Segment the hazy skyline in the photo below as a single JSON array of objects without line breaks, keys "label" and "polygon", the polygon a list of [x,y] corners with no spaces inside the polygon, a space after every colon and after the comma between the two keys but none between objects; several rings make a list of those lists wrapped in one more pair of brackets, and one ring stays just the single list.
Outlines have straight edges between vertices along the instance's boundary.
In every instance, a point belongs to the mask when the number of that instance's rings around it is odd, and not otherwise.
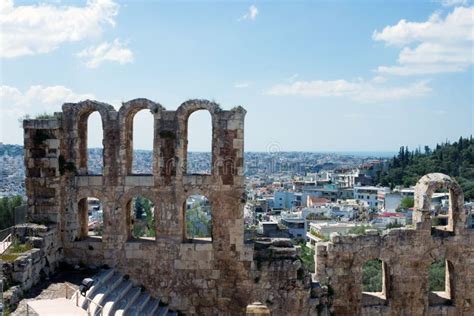
[{"label": "hazy skyline", "polygon": [[[395,151],[404,144],[412,148],[453,140],[473,134],[473,74],[474,6],[466,0],[395,2],[356,1],[320,2],[182,2],[44,1],[40,2],[2,0],[0,10],[1,46],[1,142],[23,144],[23,134],[17,119],[26,114],[59,111],[63,102],[74,102],[88,98],[110,103],[118,109],[121,102],[140,97],[151,99],[172,110],[188,99],[199,98],[214,100],[227,110],[239,104],[246,108],[245,147],[247,151]],[[210,116],[204,112],[196,112],[189,130],[190,151],[207,151],[210,147]],[[151,115],[145,111],[136,114],[134,143],[138,149],[151,149],[152,126]],[[90,121],[90,147],[99,147],[102,141],[98,114],[93,114]]]}]

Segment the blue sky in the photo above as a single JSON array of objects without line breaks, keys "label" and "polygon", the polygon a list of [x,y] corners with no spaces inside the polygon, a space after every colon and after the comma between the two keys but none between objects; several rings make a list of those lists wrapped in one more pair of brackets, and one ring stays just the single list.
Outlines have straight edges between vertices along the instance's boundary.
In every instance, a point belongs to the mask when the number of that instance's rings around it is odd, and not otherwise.
[{"label": "blue sky", "polygon": [[[172,110],[189,98],[213,99],[226,109],[240,104],[247,109],[245,146],[247,151],[263,151],[276,147],[282,150],[317,151],[395,151],[404,144],[413,148],[473,134],[474,7],[466,0],[422,1],[365,1],[233,2],[109,1],[44,1],[40,3],[0,0],[1,52],[1,141],[5,143],[22,143],[22,132],[17,121],[24,114],[58,111],[63,102],[92,98],[119,106],[120,102],[144,96]],[[210,148],[209,114],[197,111],[192,117],[190,129],[190,150],[204,151]],[[139,148],[151,148],[152,123],[149,113],[141,112],[136,116],[134,145]],[[101,138],[98,114],[90,118],[90,146],[100,146]]]}]

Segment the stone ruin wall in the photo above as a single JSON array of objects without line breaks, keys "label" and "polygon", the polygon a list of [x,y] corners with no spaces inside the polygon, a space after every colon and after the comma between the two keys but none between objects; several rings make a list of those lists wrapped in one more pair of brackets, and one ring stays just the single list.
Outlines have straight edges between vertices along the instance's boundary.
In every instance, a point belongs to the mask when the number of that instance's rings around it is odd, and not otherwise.
[{"label": "stone ruin wall", "polygon": [[[427,175],[417,184],[414,220],[417,226],[413,229],[394,229],[383,235],[371,231],[367,236],[332,236],[331,242],[317,244],[315,257],[316,273],[311,276],[301,267],[298,248],[283,240],[261,240],[251,244],[244,243],[243,207],[245,202],[243,167],[245,110],[241,106],[225,112],[217,104],[203,100],[186,101],[175,111],[167,111],[160,105],[145,99],[136,99],[123,104],[119,111],[107,104],[91,101],[63,105],[63,110],[50,120],[24,120],[26,183],[30,221],[44,224],[58,232],[63,260],[67,262],[111,266],[147,288],[151,293],[169,303],[172,308],[188,314],[211,315],[243,315],[247,305],[260,300],[275,315],[313,315],[317,314],[358,315],[472,315],[474,299],[474,233],[467,229],[462,191],[456,183],[448,177],[440,174]],[[193,112],[202,109],[209,111],[212,118],[212,175],[186,175],[187,135],[187,120]],[[148,109],[154,117],[153,173],[149,175],[134,175],[131,171],[133,118],[138,111]],[[212,204],[212,243],[197,243],[186,239],[184,209],[186,198],[194,193],[206,196]],[[155,204],[156,240],[132,239],[128,203],[138,194],[149,199]],[[87,117],[96,110],[101,114],[103,128],[104,167],[102,176],[87,175]],[[434,190],[440,187],[449,188],[451,205],[449,226],[440,228],[430,228],[429,201]],[[104,230],[102,239],[87,238],[86,220],[80,201],[86,197],[97,197],[102,203],[104,214]],[[366,260],[379,257],[384,263],[384,293],[361,293],[362,266]],[[448,260],[450,283],[449,298],[428,292],[428,267],[437,258]]]},{"label": "stone ruin wall", "polygon": [[[60,233],[64,261],[75,264],[79,263],[100,265],[105,264],[119,270],[147,288],[151,293],[169,303],[171,308],[190,314],[205,314],[236,315],[243,314],[247,305],[255,301],[261,301],[268,305],[274,315],[288,315],[288,310],[300,314],[310,314],[318,300],[310,298],[310,277],[302,277],[302,269],[296,248],[289,244],[262,243],[261,252],[272,254],[271,259],[260,259],[255,263],[253,245],[244,243],[243,207],[245,203],[243,167],[244,141],[244,119],[246,112],[241,106],[228,111],[222,110],[217,104],[203,100],[186,101],[175,111],[167,111],[160,105],[145,99],[136,99],[123,104],[119,111],[107,104],[90,101],[63,105],[62,113],[55,113],[55,118],[47,120],[24,120],[26,180],[29,217],[30,221],[57,226]],[[212,121],[212,169],[211,175],[186,174],[187,137],[187,120],[193,112],[202,109],[209,111]],[[142,109],[150,110],[154,118],[153,172],[149,175],[132,175],[133,131],[133,116]],[[197,243],[185,238],[185,204],[187,197],[195,194],[204,195],[209,199],[212,209],[212,242]],[[156,240],[136,239],[131,236],[131,222],[128,205],[132,198],[140,195],[149,199],[155,204]],[[94,110],[101,114],[103,130],[104,162],[103,175],[87,175],[87,118]],[[102,239],[87,238],[87,215],[80,201],[87,197],[96,197],[101,201],[104,213],[104,228]]]},{"label": "stone ruin wall", "polygon": [[29,290],[43,279],[48,277],[56,272],[63,257],[60,248],[59,235],[55,228],[42,225],[28,223],[15,226],[12,231],[12,235],[22,243],[29,242],[33,248],[18,256],[15,260],[8,262],[0,260],[0,278],[4,281],[3,286],[3,301],[8,310],[12,310]]},{"label": "stone ruin wall", "polygon": [[[464,206],[464,200],[462,190],[456,182],[446,175],[437,173],[426,175],[420,179],[415,188],[415,205],[413,217],[414,228],[403,228],[393,229],[380,235],[375,229],[362,236],[332,236],[331,242],[317,244],[315,257],[317,279],[324,284],[328,284],[332,288],[329,292],[332,305],[331,310],[337,315],[474,315],[474,230],[467,228],[468,211]],[[383,264],[383,291],[379,293],[362,293],[362,267],[366,261],[379,258]],[[450,194],[448,225],[432,227],[430,215],[431,195],[438,189],[448,189]],[[430,292],[428,277],[430,265],[437,260],[447,260],[447,272],[446,293]]]}]

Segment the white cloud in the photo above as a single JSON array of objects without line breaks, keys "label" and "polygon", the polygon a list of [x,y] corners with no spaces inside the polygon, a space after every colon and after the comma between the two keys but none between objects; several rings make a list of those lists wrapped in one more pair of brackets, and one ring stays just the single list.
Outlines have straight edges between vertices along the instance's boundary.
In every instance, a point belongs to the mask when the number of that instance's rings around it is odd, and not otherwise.
[{"label": "white cloud", "polygon": [[374,77],[370,80],[374,83],[383,83],[387,81],[387,79],[385,77],[381,76],[376,76]]},{"label": "white cloud", "polygon": [[18,120],[27,114],[33,117],[38,114],[46,112],[51,113],[57,111],[61,111],[62,104],[66,102],[76,102],[88,99],[95,99],[94,95],[87,93],[83,94],[74,92],[70,89],[63,86],[46,86],[38,85],[29,87],[26,91],[22,92],[18,88],[5,85],[0,86],[0,106],[1,130],[0,141],[7,143],[23,143],[23,134]]},{"label": "white cloud", "polygon": [[249,87],[250,83],[246,82],[238,82],[234,84],[234,87],[240,89]]},{"label": "white cloud", "polygon": [[18,88],[6,85],[2,85],[0,88],[0,98],[2,106],[1,108],[2,116],[22,116],[26,114],[34,115],[38,113],[60,111],[63,103],[68,102],[76,102],[94,98],[94,94],[79,94],[74,92],[70,89],[63,86],[46,86],[38,85],[29,87],[25,92],[21,92]]},{"label": "white cloud", "polygon": [[372,38],[377,41],[382,41],[389,45],[402,47],[398,60],[398,65],[392,66],[378,66],[377,72],[398,75],[417,75],[466,71],[474,62],[474,56],[472,48],[474,44],[474,7],[457,7],[444,18],[438,13],[433,14],[426,22],[409,22],[402,20],[395,25],[385,27],[381,32],[375,31]]},{"label": "white cloud", "polygon": [[279,84],[272,87],[264,93],[269,95],[286,96],[325,97],[344,97],[361,102],[370,102],[391,101],[414,97],[424,96],[431,91],[427,81],[420,81],[404,86],[386,86],[377,84],[373,82],[361,80],[351,82],[344,80],[336,80],[330,81],[316,80],[314,81],[297,81],[291,84]]},{"label": "white cloud", "polygon": [[95,68],[99,66],[102,62],[107,61],[117,62],[120,64],[124,64],[133,62],[133,52],[127,48],[126,44],[122,43],[116,38],[112,43],[104,42],[95,47],[90,47],[82,51],[77,54],[78,57],[87,59],[86,66],[89,68]]},{"label": "white cloud", "polygon": [[296,73],[286,79],[287,82],[292,83],[300,76],[298,75],[300,74]]},{"label": "white cloud", "polygon": [[251,5],[248,10],[239,20],[255,20],[259,12],[258,8],[254,5]]},{"label": "white cloud", "polygon": [[440,0],[441,5],[446,7],[453,6],[463,5],[467,5],[469,1],[467,0]]},{"label": "white cloud", "polygon": [[52,51],[62,44],[68,42],[74,42],[89,38],[95,38],[101,33],[104,25],[115,25],[114,19],[118,12],[118,5],[111,0],[88,0],[84,7],[46,4],[15,6],[13,0],[0,0],[0,26],[1,50],[0,57],[7,58],[45,53]]}]

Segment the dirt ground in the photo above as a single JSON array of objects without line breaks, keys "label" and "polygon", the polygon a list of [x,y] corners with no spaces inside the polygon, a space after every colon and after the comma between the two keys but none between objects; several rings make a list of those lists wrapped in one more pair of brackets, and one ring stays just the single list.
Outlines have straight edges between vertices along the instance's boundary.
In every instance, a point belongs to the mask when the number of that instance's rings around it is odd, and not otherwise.
[{"label": "dirt ground", "polygon": [[18,306],[15,310],[11,312],[11,315],[22,316],[26,315],[27,302],[36,300],[57,298],[64,297],[70,298],[78,288],[84,278],[93,276],[98,272],[97,270],[65,268],[61,268],[58,272],[47,280],[42,281],[25,294],[25,297],[20,301]]}]

